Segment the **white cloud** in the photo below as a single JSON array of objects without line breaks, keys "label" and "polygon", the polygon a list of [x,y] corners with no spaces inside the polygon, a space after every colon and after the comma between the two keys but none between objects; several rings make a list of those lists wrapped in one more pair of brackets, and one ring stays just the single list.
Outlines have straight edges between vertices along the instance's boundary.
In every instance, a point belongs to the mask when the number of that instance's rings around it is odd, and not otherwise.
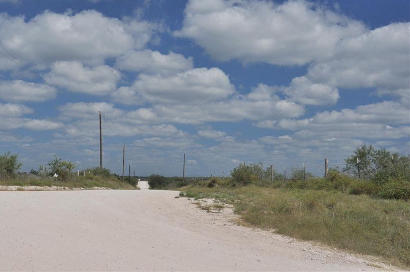
[{"label": "white cloud", "polygon": [[102,112],[107,118],[117,118],[125,113],[122,110],[115,108],[113,104],[103,102],[99,103],[90,103],[81,102],[77,103],[70,103],[66,104],[60,108],[60,113],[64,119],[68,118],[77,119],[98,119],[98,112]]},{"label": "white cloud", "polygon": [[48,86],[49,85],[40,84],[18,80],[14,80],[12,81],[0,81],[0,99],[7,101],[16,102],[30,101],[35,102],[39,102],[48,100],[53,98],[56,96],[56,92],[55,88]]},{"label": "white cloud", "polygon": [[356,37],[341,41],[332,57],[313,64],[309,69],[307,77],[315,82],[320,82],[328,84],[332,86],[343,88],[360,88],[367,87],[379,89],[383,93],[389,93],[395,95],[402,96],[404,100],[410,87],[410,67],[409,63],[410,53],[410,23],[398,23],[388,25],[365,33]]},{"label": "white cloud", "polygon": [[27,119],[26,119],[22,126],[24,128],[32,130],[54,130],[62,127],[63,126],[61,123],[47,120]]},{"label": "white cloud", "polygon": [[238,1],[216,0],[209,1],[195,0],[190,0],[186,6],[183,28],[174,34],[178,37],[185,37],[190,38],[206,49],[208,53],[216,59],[224,61],[232,59],[237,59],[247,62],[259,61],[274,64],[286,65],[293,64],[301,65],[333,55],[336,46],[340,40],[360,34],[365,29],[361,23],[336,14],[324,8],[305,1],[288,1],[282,4],[276,4],[266,1],[254,1],[246,0]]},{"label": "white cloud", "polygon": [[254,91],[246,96],[237,95],[229,99],[211,103],[207,103],[195,105],[186,105],[182,104],[178,105],[154,105],[153,110],[158,117],[169,122],[191,124],[199,124],[209,122],[235,122],[243,120],[264,120],[268,119],[279,120],[282,118],[289,118],[301,116],[304,112],[303,107],[290,101],[285,100],[281,100],[277,97],[273,96],[268,99],[255,100]]},{"label": "white cloud", "polygon": [[113,94],[113,100],[127,104],[131,104],[147,102],[156,103],[175,103],[180,104],[184,103],[195,104],[223,99],[234,93],[234,88],[226,74],[221,70],[217,68],[196,68],[170,76],[141,74],[131,88],[127,87],[121,88]]},{"label": "white cloud", "polygon": [[8,3],[6,2],[17,4],[15,3],[19,3],[20,0],[0,0],[0,3]]},{"label": "white cloud", "polygon": [[34,112],[29,108],[23,105],[13,104],[4,104],[0,103],[0,116],[3,117],[17,117],[26,114]]},{"label": "white cloud", "polygon": [[36,66],[40,68],[56,61],[69,61],[76,60],[96,64],[101,64],[105,58],[116,57],[132,49],[142,49],[150,39],[157,26],[145,22],[128,19],[122,20],[106,17],[98,12],[89,10],[74,14],[60,14],[47,11],[27,21],[21,16],[14,17],[4,14],[0,14],[0,70],[16,69],[25,65]]},{"label": "white cloud", "polygon": [[23,128],[31,130],[53,130],[62,127],[62,124],[57,122],[46,120],[32,119],[23,117],[24,115],[33,113],[33,110],[23,105],[15,104],[4,104],[0,103],[0,116],[1,120],[0,125],[0,130],[9,130]]},{"label": "white cloud", "polygon": [[116,89],[116,84],[120,77],[120,73],[109,66],[104,65],[93,67],[85,67],[81,62],[57,62],[52,65],[51,72],[45,75],[44,79],[49,84],[58,86],[74,92],[79,92],[94,95],[104,95],[108,94]]},{"label": "white cloud", "polygon": [[294,101],[302,104],[309,105],[328,105],[335,104],[339,98],[339,94],[337,89],[333,87],[324,84],[311,82],[308,78],[304,77],[298,77],[293,79],[289,87],[285,89],[285,93]]},{"label": "white cloud", "polygon": [[193,62],[192,58],[186,58],[182,55],[171,52],[168,54],[163,54],[157,51],[144,50],[142,51],[130,51],[123,55],[118,58],[115,65],[118,69],[145,73],[150,74],[163,74],[165,75],[174,74],[192,69],[193,67]]},{"label": "white cloud", "polygon": [[284,119],[275,123],[261,122],[257,125],[261,127],[268,127],[283,130],[293,130],[298,139],[308,139],[312,138],[323,139],[368,139],[397,139],[410,136],[410,112],[408,108],[396,102],[384,102],[380,103],[360,106],[355,109],[344,109],[340,111],[326,111],[318,113],[311,118],[298,120],[290,119]]},{"label": "white cloud", "polygon": [[216,139],[220,139],[225,137],[226,135],[226,133],[225,132],[209,129],[205,129],[207,130],[200,130],[198,131],[198,135],[205,138]]}]

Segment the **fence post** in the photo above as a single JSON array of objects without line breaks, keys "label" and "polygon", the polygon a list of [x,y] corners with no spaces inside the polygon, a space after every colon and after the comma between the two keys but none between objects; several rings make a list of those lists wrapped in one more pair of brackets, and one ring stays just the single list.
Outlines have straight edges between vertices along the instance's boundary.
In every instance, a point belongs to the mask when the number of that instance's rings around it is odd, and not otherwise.
[{"label": "fence post", "polygon": [[325,158],[325,172],[324,177],[327,177],[328,173],[328,160],[329,159]]}]

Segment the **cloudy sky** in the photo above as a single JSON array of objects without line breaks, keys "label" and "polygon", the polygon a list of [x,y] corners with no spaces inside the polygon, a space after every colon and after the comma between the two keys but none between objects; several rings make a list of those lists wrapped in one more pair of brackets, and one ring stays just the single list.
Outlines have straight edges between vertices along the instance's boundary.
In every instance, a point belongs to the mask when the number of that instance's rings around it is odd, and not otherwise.
[{"label": "cloudy sky", "polygon": [[98,110],[103,113],[104,166],[120,173],[122,145],[127,144],[127,159],[139,176],[157,173],[165,175],[180,175],[183,153],[188,153],[187,175],[225,175],[240,162],[272,164],[279,171],[287,171],[305,162],[309,171],[319,175],[323,170],[323,158],[328,157],[331,167],[342,166],[343,160],[360,144],[370,144],[404,154],[410,154],[410,0],[273,1],[263,0],[42,0],[0,0],[0,154],[9,151],[18,154],[24,165],[23,170],[29,170],[47,162],[55,155],[74,162],[81,168],[98,165]]}]

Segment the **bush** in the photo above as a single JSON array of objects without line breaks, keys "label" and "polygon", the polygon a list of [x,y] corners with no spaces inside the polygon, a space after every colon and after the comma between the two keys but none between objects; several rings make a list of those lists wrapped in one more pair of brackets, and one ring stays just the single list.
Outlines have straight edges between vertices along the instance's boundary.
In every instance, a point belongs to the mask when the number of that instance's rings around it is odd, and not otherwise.
[{"label": "bush", "polygon": [[245,185],[262,179],[264,175],[264,171],[262,165],[260,164],[249,164],[251,165],[240,164],[239,166],[235,168],[231,171],[231,175],[233,179],[233,181],[242,185]]},{"label": "bush", "polygon": [[64,161],[61,159],[57,157],[56,156],[53,160],[48,163],[49,169],[49,174],[52,175],[57,174],[59,180],[66,181],[71,175],[72,171],[75,167],[75,164],[69,161]]},{"label": "bush", "polygon": [[349,193],[351,194],[358,195],[362,194],[375,195],[378,191],[378,186],[375,184],[369,181],[357,180],[357,181],[351,184],[350,187]]},{"label": "bush", "polygon": [[18,156],[16,155],[11,155],[9,152],[2,155],[0,155],[0,178],[9,178],[15,176],[16,172],[20,169],[22,165],[18,160]]},{"label": "bush", "polygon": [[343,192],[347,192],[352,183],[356,181],[352,178],[344,174],[343,174],[336,170],[332,169],[330,170],[329,170],[326,180],[330,182],[334,190],[335,189]]},{"label": "bush", "polygon": [[389,182],[383,185],[380,190],[378,194],[379,197],[387,199],[399,199],[406,200],[406,201],[410,199],[410,182],[406,182],[400,181],[398,182]]},{"label": "bush", "polygon": [[167,182],[166,178],[160,175],[154,175],[156,174],[149,176],[148,181],[149,185],[151,189],[158,189],[163,188],[167,186]]},{"label": "bush", "polygon": [[[106,178],[110,177],[114,177],[114,176],[109,169],[97,167],[93,168],[91,168],[83,170],[87,173],[89,173],[94,176],[106,177]],[[115,178],[117,179],[116,176]]]}]

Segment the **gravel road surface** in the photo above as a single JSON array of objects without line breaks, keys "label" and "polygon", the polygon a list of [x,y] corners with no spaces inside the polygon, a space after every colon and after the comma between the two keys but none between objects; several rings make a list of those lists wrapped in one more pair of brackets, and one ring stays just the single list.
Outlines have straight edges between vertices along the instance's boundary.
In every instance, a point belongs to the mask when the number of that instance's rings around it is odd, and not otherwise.
[{"label": "gravel road surface", "polygon": [[0,192],[0,270],[7,271],[25,270],[32,271],[74,271],[95,270],[148,271],[250,271],[373,271],[379,269],[374,266],[370,266],[366,260],[341,252],[330,250],[264,231],[241,226],[234,222],[235,217],[228,209],[221,213],[207,213],[185,198],[176,198],[179,192],[169,191],[106,191],[9,192]]}]

